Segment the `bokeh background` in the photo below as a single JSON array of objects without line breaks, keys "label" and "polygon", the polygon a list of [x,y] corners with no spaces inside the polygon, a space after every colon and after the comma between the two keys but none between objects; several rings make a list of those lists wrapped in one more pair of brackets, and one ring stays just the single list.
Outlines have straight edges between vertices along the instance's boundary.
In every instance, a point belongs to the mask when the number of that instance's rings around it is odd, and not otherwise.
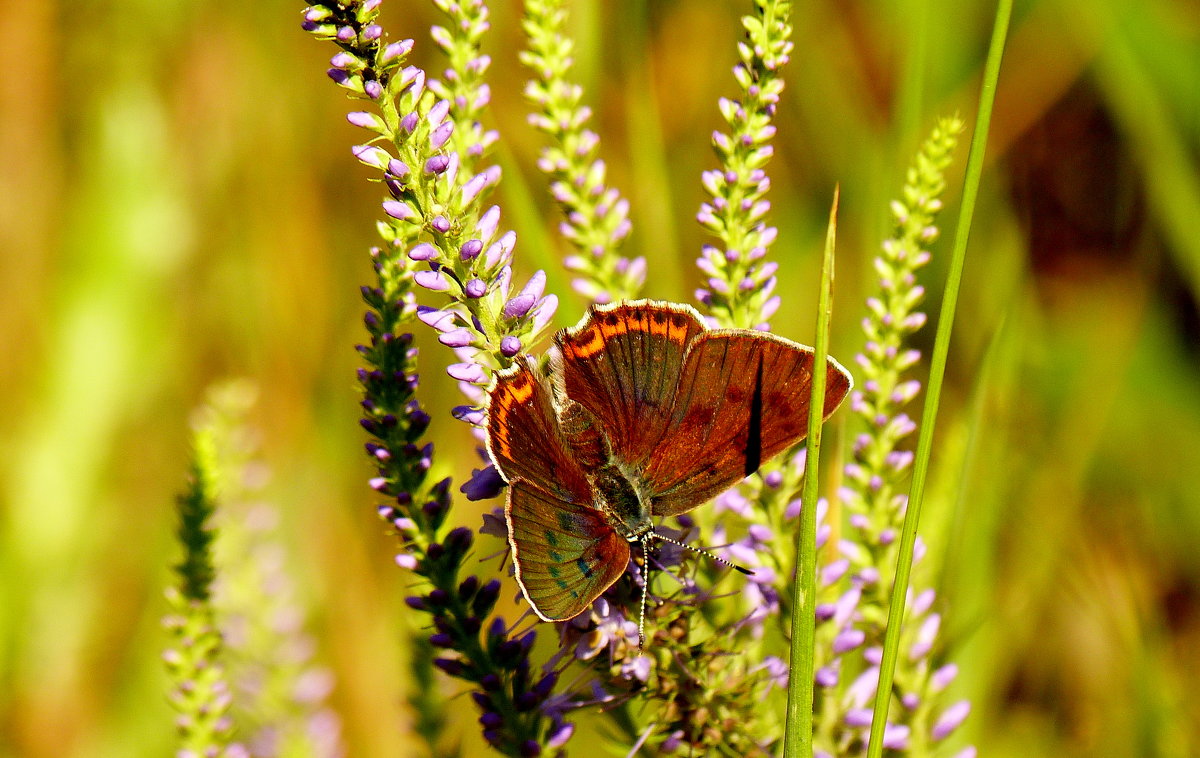
[{"label": "bokeh background", "polygon": [[[323,74],[333,50],[299,30],[301,3],[163,0],[8,3],[0,11],[6,70],[0,81],[0,746],[0,756],[152,756],[172,753],[172,713],[164,697],[162,599],[177,553],[172,502],[186,471],[189,415],[213,382],[241,376],[258,384],[260,400],[251,415],[271,477],[262,495],[283,513],[279,529],[322,664],[332,669],[349,755],[413,755],[402,603],[406,582],[373,508],[356,409],[355,350],[380,191],[348,150],[362,135],[342,117],[351,105]],[[1200,160],[1200,6],[1193,0],[1028,0],[1016,3],[957,321],[923,528],[947,616],[943,632],[975,710],[964,728],[983,756],[1194,756],[1200,754]],[[849,361],[861,341],[857,327],[877,245],[888,231],[887,206],[919,141],[940,114],[973,117],[993,6],[979,1],[799,1],[771,175],[783,309],[773,322],[781,334],[810,341],[823,226],[834,183],[842,190],[833,352]],[[586,86],[612,179],[633,201],[634,232],[626,251],[650,257],[649,296],[688,301],[699,278],[692,262],[705,238],[695,220],[719,96],[733,94],[734,47],[749,0],[581,0],[571,4],[578,79]],[[525,122],[518,2],[493,1],[491,124],[500,130],[504,219],[519,232],[518,273],[547,268],[565,326],[583,313],[557,262],[565,249],[535,161],[540,139]],[[466,428],[447,415],[457,392],[441,371],[448,353],[423,334],[424,394],[440,469],[459,478],[477,464]],[[416,61],[441,70],[426,33],[436,14],[425,1],[387,0],[384,18],[392,38],[417,37]],[[967,149],[962,144],[952,173],[941,242],[925,279],[936,314]],[[464,697],[458,710],[471,756],[475,714]],[[455,519],[476,527],[481,506],[462,503]]]}]

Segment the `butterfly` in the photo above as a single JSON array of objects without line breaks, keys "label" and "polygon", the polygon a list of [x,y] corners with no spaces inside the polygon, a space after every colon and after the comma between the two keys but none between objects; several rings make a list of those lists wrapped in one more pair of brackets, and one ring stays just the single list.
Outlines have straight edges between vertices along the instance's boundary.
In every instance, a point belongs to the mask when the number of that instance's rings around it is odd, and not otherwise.
[{"label": "butterfly", "polygon": [[[814,350],[766,332],[736,329],[708,329],[693,307],[643,299],[593,307],[576,327],[557,332],[545,371],[527,355],[496,375],[487,402],[487,452],[509,487],[504,512],[517,583],[536,615],[546,621],[567,620],[581,613],[626,571],[634,541],[647,551],[651,539],[668,539],[654,531],[653,519],[684,514],[726,490],[807,434]],[[825,418],[837,408],[852,387],[851,375],[831,357],[826,366]]]}]

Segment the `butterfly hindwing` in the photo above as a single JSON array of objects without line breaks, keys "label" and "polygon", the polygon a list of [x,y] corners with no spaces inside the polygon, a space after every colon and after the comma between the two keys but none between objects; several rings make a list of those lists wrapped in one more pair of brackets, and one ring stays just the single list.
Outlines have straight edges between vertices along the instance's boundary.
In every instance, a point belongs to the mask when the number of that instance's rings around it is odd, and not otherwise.
[{"label": "butterfly hindwing", "polygon": [[646,464],[656,451],[660,437],[666,430],[689,343],[705,329],[695,311],[689,307],[644,301],[629,301],[610,306],[593,307],[579,326],[556,335],[563,389],[570,399],[579,403],[599,420],[613,448],[625,462],[636,468]]},{"label": "butterfly hindwing", "polygon": [[546,491],[562,498],[590,504],[590,487],[583,472],[568,450],[562,437],[552,403],[550,390],[535,368],[531,359],[517,361],[512,367],[498,373],[495,382],[489,392],[488,413],[488,448],[494,462],[506,481],[523,479]]},{"label": "butterfly hindwing", "polygon": [[525,596],[539,617],[547,621],[570,619],[583,611],[625,572],[630,558],[629,543],[610,526],[603,513],[583,503],[561,500],[526,481],[518,479],[510,483],[505,513],[517,580]]},{"label": "butterfly hindwing", "polygon": [[[719,494],[806,435],[814,355],[812,349],[770,334],[739,330],[713,330],[698,336],[689,346],[667,430],[657,442],[657,453],[641,473],[653,496],[651,510],[655,516],[679,515]],[[850,374],[831,358],[826,367],[825,418],[835,410],[851,388]]]}]

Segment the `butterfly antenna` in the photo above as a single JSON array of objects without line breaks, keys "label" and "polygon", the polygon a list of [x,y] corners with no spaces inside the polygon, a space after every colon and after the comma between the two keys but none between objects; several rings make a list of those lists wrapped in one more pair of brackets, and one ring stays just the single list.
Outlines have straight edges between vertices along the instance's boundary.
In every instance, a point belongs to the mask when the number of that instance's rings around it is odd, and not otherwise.
[{"label": "butterfly antenna", "polygon": [[647,605],[649,582],[650,563],[649,552],[649,535],[642,535],[641,540],[644,555],[642,575],[643,585],[640,608],[638,632],[639,634],[639,651],[643,648],[645,640],[644,629],[645,614]]},{"label": "butterfly antenna", "polygon": [[[753,575],[753,570],[747,568],[722,558],[707,550],[693,546],[655,532],[649,532],[647,537],[651,536],[656,539],[670,543],[706,557],[718,563],[727,567],[732,568],[746,575]],[[643,544],[645,548],[645,542]]]}]

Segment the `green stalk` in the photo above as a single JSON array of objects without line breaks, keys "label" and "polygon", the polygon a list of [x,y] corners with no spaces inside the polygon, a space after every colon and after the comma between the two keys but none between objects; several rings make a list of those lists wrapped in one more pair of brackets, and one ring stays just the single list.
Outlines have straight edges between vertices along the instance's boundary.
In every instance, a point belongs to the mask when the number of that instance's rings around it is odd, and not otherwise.
[{"label": "green stalk", "polygon": [[882,758],[883,737],[891,695],[916,535],[932,447],[932,440],[946,365],[951,333],[974,208],[977,198],[1000,65],[1012,8],[1012,0],[1000,0],[986,60],[975,129],[967,163],[962,200],[951,260],[932,354],[927,396],[923,410],[915,459],[913,478],[898,553],[895,578],[891,591],[888,620],[867,754],[867,758]]},{"label": "green stalk", "polygon": [[835,186],[825,243],[815,342],[802,503],[796,546],[797,574],[794,584],[790,663],[784,747],[784,758],[809,757],[813,755],[812,739],[813,693],[815,654],[816,552],[815,538],[820,442],[825,403],[829,323],[831,315],[837,213],[840,188]]}]

